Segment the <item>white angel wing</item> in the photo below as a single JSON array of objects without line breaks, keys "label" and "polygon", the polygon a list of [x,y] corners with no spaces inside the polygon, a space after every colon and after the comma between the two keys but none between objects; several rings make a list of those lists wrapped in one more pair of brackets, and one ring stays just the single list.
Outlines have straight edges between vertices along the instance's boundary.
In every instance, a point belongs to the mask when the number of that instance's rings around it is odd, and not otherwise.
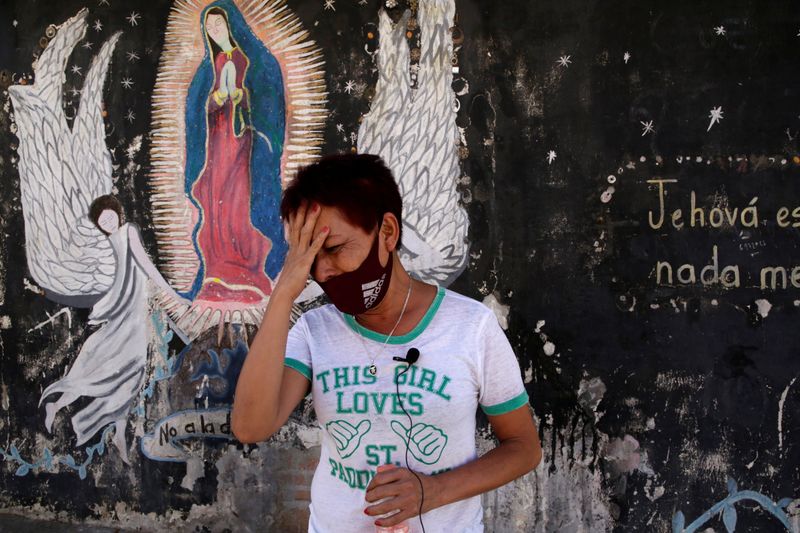
[{"label": "white angel wing", "polygon": [[19,170],[24,218],[28,268],[35,281],[47,291],[49,298],[78,305],[89,305],[110,287],[113,280],[115,261],[109,241],[87,217],[89,205],[97,197],[112,190],[112,171],[110,154],[106,146],[101,104],[103,86],[111,56],[120,34],[114,34],[101,48],[87,73],[81,95],[79,110],[70,131],[62,106],[62,91],[65,78],[64,71],[69,56],[75,46],[85,35],[87,10],[83,9],[61,26],[34,66],[35,84],[28,86],[16,85],[9,88],[19,140]]},{"label": "white angel wing", "polygon": [[411,89],[409,66],[409,50],[405,35],[408,13],[394,28],[386,12],[379,13],[380,48],[378,52],[379,79],[369,113],[364,116],[359,131],[358,152],[380,154],[396,177],[404,203],[403,249],[400,254],[405,267],[421,279],[447,285],[461,273],[466,265],[468,250],[467,234],[468,220],[465,210],[459,203],[457,185],[460,175],[458,152],[458,132],[452,87],[452,38],[450,30],[456,9],[453,0],[420,0],[418,12],[422,41],[417,88]]}]

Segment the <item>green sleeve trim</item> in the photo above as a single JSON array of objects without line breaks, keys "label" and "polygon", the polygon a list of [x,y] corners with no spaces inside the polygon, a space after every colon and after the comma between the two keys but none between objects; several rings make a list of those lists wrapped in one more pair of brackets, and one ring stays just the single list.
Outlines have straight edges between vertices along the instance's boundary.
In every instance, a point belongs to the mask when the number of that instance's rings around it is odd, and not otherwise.
[{"label": "green sleeve trim", "polygon": [[432,303],[420,321],[409,333],[399,336],[392,336],[387,339],[386,335],[375,332],[364,327],[357,323],[354,316],[347,314],[343,315],[346,323],[352,330],[366,338],[377,342],[396,345],[406,344],[411,342],[419,336],[424,331],[435,315],[445,295],[445,288],[440,286],[437,289],[437,293]]},{"label": "green sleeve trim", "polygon": [[517,396],[507,401],[491,406],[487,406],[481,405],[481,408],[486,415],[493,416],[505,414],[525,405],[529,402],[529,397],[526,391],[524,391]]},{"label": "green sleeve trim", "polygon": [[290,358],[286,357],[284,362],[285,366],[293,369],[300,373],[310,381],[312,380],[312,375],[311,368],[307,365],[295,359]]}]

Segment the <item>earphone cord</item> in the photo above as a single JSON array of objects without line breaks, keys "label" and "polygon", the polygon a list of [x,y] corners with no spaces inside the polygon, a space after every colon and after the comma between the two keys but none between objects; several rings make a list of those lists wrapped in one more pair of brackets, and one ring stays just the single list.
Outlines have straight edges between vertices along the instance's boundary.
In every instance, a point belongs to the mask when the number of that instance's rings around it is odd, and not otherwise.
[{"label": "earphone cord", "polygon": [[405,460],[406,468],[415,476],[419,483],[421,492],[418,516],[422,532],[425,533],[425,529],[422,517],[422,512],[424,500],[424,487],[421,479],[417,473],[409,468],[408,458],[410,443],[410,437],[413,424],[412,418],[405,408],[399,394],[399,377],[406,373],[410,367],[408,364],[405,369],[400,372],[395,378],[396,390],[396,396],[402,411],[408,417],[409,423],[409,429],[405,441],[406,448],[405,453]]}]

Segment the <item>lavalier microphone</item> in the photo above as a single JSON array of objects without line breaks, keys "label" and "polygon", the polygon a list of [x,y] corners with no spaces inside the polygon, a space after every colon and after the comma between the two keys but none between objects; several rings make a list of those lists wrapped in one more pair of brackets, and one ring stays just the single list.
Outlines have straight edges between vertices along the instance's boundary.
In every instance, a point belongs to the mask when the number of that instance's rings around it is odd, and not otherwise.
[{"label": "lavalier microphone", "polygon": [[408,350],[406,357],[401,357],[397,356],[393,357],[393,361],[406,362],[409,366],[413,364],[418,360],[420,356],[420,351],[416,348],[413,347]]}]

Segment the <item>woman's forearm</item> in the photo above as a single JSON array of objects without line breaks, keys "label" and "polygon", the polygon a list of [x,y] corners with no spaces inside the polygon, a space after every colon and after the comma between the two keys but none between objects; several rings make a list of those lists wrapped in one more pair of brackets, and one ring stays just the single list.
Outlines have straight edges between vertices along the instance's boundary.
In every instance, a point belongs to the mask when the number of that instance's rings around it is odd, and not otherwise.
[{"label": "woman's forearm", "polygon": [[261,326],[253,342],[238,379],[231,421],[233,433],[241,442],[255,442],[266,439],[282,424],[307,392],[309,383],[306,378],[293,370],[285,371],[291,376],[284,380],[284,365],[291,310],[294,301],[306,285],[314,259],[321,248],[330,230],[326,226],[312,239],[314,225],[319,215],[319,206],[315,205],[311,210],[307,205],[289,219],[285,232],[289,247],[278,282],[275,286],[269,300]]},{"label": "woman's forearm", "polygon": [[279,292],[276,287],[269,300],[262,323],[252,343],[237,382],[231,418],[232,431],[241,442],[254,442],[265,439],[272,433],[278,414],[286,345],[293,299]]},{"label": "woman's forearm", "polygon": [[535,444],[524,438],[512,438],[502,442],[495,448],[473,461],[451,470],[438,474],[429,478],[432,482],[432,490],[426,486],[424,509],[427,511],[495,489],[533,470],[541,461],[541,448],[536,437]]}]

